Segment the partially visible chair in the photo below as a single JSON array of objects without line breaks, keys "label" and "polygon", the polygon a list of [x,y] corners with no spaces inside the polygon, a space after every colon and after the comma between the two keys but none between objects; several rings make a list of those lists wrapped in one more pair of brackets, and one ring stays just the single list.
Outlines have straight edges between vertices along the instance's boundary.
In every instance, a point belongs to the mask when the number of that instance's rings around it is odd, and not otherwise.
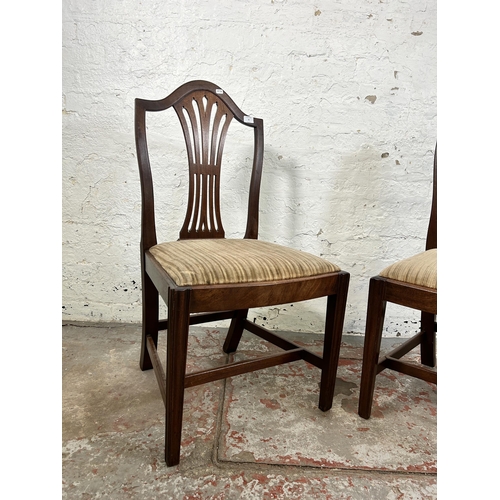
[{"label": "partially visible chair", "polygon": [[[427,230],[426,251],[388,266],[377,276],[370,280],[362,370],[358,414],[365,419],[370,418],[377,374],[386,369],[391,369],[433,383],[437,383],[437,371],[430,368],[436,366],[436,328],[437,300],[437,144],[434,155],[433,191],[430,221]],[[381,339],[387,301],[421,311],[421,331],[388,354],[380,356]],[[421,364],[400,359],[420,344]]]},{"label": "partially visible chair", "polygon": [[[263,158],[263,120],[243,113],[225,91],[208,81],[193,81],[181,86],[167,97],[160,100],[135,99],[135,132],[142,196],[141,251],[143,314],[143,326],[140,364],[141,370],[154,369],[166,409],[165,459],[168,466],[179,464],[180,454],[184,393],[185,388],[301,359],[321,369],[319,408],[324,411],[330,409],[332,405],[349,281],[349,275],[333,263],[307,253],[258,240],[259,193]],[[174,109],[180,121],[186,143],[189,171],[189,187],[186,216],[177,241],[157,243],[152,178],[147,141],[146,113],[163,111],[170,108]],[[254,146],[246,229],[244,239],[226,239],[221,219],[219,194],[222,153],[229,124],[236,122],[252,131]],[[242,361],[186,375],[186,362],[189,326],[221,319],[232,319],[223,348],[227,354],[236,350],[244,329],[282,348],[282,352],[251,360]],[[327,300],[323,357],[247,320],[248,309],[308,300],[325,296]],[[157,352],[158,331],[167,329],[167,356],[165,373]],[[168,320],[159,320],[159,294],[168,305]]]}]

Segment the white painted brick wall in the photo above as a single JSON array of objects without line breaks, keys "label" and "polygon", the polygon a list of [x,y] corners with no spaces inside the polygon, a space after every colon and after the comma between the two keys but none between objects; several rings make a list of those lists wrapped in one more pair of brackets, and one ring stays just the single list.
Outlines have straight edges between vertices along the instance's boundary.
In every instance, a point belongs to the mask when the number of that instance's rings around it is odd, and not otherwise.
[{"label": "white painted brick wall", "polygon": [[[63,6],[63,319],[69,320],[138,322],[141,312],[139,252],[140,226],[140,190],[133,131],[133,98],[161,99],[187,80],[206,79],[222,87],[246,113],[262,118],[265,126],[265,155],[261,199],[260,239],[289,245],[328,258],[352,274],[344,331],[363,333],[369,278],[391,262],[423,250],[430,208],[433,148],[436,140],[436,1],[416,0],[239,0],[143,1],[66,0]],[[167,166],[154,177],[163,190],[157,196],[159,235],[176,239],[184,214],[179,208],[185,197],[185,156],[180,152],[181,136],[174,114],[167,129],[172,141],[160,146],[158,133],[152,137],[152,156]],[[275,329],[321,332],[324,324],[324,300],[253,311],[259,322]],[[224,223],[228,236],[241,236],[246,218],[235,209],[245,208],[245,178],[231,175],[230,168],[240,157],[245,166],[246,146],[229,149],[224,171],[230,189]],[[414,333],[418,316],[405,309],[388,306],[386,335]]]}]

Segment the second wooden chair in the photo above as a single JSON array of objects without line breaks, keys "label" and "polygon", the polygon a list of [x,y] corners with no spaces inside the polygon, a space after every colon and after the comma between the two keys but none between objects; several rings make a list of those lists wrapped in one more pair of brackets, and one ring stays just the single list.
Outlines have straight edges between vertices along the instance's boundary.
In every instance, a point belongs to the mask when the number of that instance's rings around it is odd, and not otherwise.
[{"label": "second wooden chair", "polygon": [[[437,145],[434,157],[432,204],[425,251],[391,265],[370,280],[362,370],[359,405],[358,414],[367,420],[371,415],[376,377],[382,370],[391,369],[433,383],[437,383],[437,372],[432,368],[436,366],[436,330],[437,298]],[[421,311],[421,331],[389,353],[379,356],[387,301],[396,304]],[[420,344],[421,364],[401,359],[407,354]]]}]

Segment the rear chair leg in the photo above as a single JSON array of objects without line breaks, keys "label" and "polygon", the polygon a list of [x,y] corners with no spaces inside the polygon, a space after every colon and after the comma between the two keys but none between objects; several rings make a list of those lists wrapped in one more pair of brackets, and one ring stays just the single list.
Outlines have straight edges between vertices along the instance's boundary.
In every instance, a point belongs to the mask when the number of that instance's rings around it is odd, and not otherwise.
[{"label": "rear chair leg", "polygon": [[140,366],[141,370],[148,370],[153,368],[153,366],[147,348],[147,336],[151,336],[156,347],[157,346],[158,336],[159,302],[159,295],[157,290],[153,283],[143,268],[142,275],[142,335],[140,359]]},{"label": "rear chair leg", "polygon": [[420,347],[422,364],[431,367],[436,367],[436,346],[435,341],[436,337],[435,330],[435,315],[431,313],[423,312],[421,314],[421,330],[423,333],[422,339]]},{"label": "rear chair leg", "polygon": [[369,419],[371,414],[377,369],[380,352],[381,341],[386,307],[386,302],[384,299],[385,281],[375,277],[370,280],[367,314],[362,367],[362,372],[360,390],[358,413],[362,418]]},{"label": "rear chair leg", "polygon": [[184,386],[186,366],[189,326],[189,291],[179,291],[170,289],[168,304],[169,323],[167,333],[167,355],[166,378],[166,421],[165,444],[165,459],[167,466],[179,465],[181,440],[184,396]]},{"label": "rear chair leg", "polygon": [[230,353],[235,352],[239,344],[244,329],[244,325],[248,314],[248,308],[243,310],[238,310],[235,315],[232,319],[230,325],[223,347],[223,351],[226,353]]},{"label": "rear chair leg", "polygon": [[327,411],[332,407],[339,357],[347,298],[350,275],[348,273],[342,272],[339,277],[337,293],[328,297],[325,328],[323,355],[323,363],[321,375],[319,404],[319,408],[323,411]]}]

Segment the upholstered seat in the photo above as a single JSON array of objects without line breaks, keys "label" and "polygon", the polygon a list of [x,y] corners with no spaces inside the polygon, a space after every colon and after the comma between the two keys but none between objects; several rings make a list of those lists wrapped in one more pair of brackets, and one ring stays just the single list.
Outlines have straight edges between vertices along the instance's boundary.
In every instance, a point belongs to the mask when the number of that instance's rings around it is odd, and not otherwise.
[{"label": "upholstered seat", "polygon": [[434,248],[395,263],[384,269],[379,275],[388,278],[407,283],[434,289],[437,289],[437,248]]},{"label": "upholstered seat", "polygon": [[188,286],[218,284],[228,284],[275,281],[315,276],[340,271],[339,267],[330,262],[305,252],[258,240],[212,239],[200,239],[196,240],[182,240],[154,245],[149,251],[178,286]]}]

